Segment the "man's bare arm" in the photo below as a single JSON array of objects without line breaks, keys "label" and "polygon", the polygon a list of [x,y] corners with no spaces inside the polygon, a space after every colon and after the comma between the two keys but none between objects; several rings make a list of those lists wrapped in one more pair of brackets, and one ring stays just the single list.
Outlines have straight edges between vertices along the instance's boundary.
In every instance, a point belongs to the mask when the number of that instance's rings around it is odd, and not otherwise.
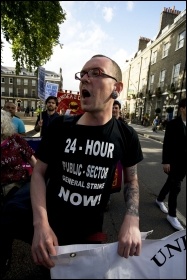
[{"label": "man's bare arm", "polygon": [[124,169],[124,190],[125,210],[125,214],[124,219],[119,232],[118,239],[119,240],[118,247],[118,254],[122,257],[128,258],[130,256],[136,256],[140,255],[141,247],[141,236],[139,228],[139,189],[137,173],[137,166],[135,165]]},{"label": "man's bare arm", "polygon": [[137,165],[125,169],[124,186],[124,195],[126,210],[126,214],[132,215],[135,216],[139,216],[139,189],[137,173]]}]

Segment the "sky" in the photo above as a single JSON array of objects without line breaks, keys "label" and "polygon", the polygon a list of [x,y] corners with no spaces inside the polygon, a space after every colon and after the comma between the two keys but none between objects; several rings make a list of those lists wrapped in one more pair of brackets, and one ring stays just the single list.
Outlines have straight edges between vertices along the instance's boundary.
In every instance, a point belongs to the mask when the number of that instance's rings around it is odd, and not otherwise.
[{"label": "sky", "polygon": [[[63,78],[63,90],[79,91],[79,81],[74,79],[75,73],[80,71],[86,62],[95,54],[102,54],[108,56],[116,61],[123,71],[125,61],[133,57],[138,50],[139,37],[145,37],[154,40],[159,30],[160,16],[164,8],[171,8],[175,6],[176,10],[182,11],[186,9],[186,1],[75,1],[60,1],[62,7],[66,14],[66,20],[60,26],[60,35],[59,42],[64,45],[62,49],[58,46],[54,47],[53,54],[48,62],[43,66],[46,70],[53,71],[59,74],[61,67]],[[12,58],[12,52],[9,44],[5,42],[2,54],[3,65],[14,67],[15,63]]]}]

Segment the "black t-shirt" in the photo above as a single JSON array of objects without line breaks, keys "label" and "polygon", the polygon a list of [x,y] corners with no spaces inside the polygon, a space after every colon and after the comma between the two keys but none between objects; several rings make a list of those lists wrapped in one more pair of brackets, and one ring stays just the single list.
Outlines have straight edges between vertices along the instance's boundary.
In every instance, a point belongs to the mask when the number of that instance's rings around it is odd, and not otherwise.
[{"label": "black t-shirt", "polygon": [[[42,124],[40,136],[42,137],[44,134],[46,130],[46,129],[51,122],[56,118],[60,116],[57,112],[55,112],[51,115],[48,114],[47,111],[43,111],[45,112],[42,112],[42,116],[43,124]],[[35,126],[37,126],[37,125],[40,120],[40,113],[36,121]]]},{"label": "black t-shirt", "polygon": [[62,234],[72,238],[71,234],[78,236],[85,236],[98,231],[102,230],[103,213],[109,197],[116,165],[119,159],[124,167],[133,166],[143,159],[141,148],[137,134],[133,128],[122,122],[113,118],[104,125],[98,126],[94,126],[76,125],[79,115],[72,121],[64,122],[64,116],[60,116],[47,128],[46,132],[41,141],[37,156],[40,160],[48,164],[48,171],[47,173],[49,178],[47,186],[47,204],[49,221],[57,236]]}]

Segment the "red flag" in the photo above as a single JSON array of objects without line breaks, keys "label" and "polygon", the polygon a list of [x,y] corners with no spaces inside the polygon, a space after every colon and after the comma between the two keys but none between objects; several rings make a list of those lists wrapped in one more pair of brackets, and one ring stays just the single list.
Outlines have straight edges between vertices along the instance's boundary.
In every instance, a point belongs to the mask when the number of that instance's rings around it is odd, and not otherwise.
[{"label": "red flag", "polygon": [[59,105],[58,106],[57,112],[63,111],[61,112],[65,113],[67,109],[71,110],[70,113],[71,114],[80,114],[84,113],[82,109],[81,108],[80,99],[80,95],[77,93],[75,94],[70,91],[71,92],[63,91],[58,91],[58,92],[57,96]]}]

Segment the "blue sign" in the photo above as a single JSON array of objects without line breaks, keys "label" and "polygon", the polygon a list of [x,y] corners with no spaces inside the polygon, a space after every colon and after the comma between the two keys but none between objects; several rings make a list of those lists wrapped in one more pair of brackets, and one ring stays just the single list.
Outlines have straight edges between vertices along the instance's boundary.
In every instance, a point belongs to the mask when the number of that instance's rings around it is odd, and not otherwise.
[{"label": "blue sign", "polygon": [[41,67],[38,67],[38,96],[41,100],[45,100],[45,68]]},{"label": "blue sign", "polygon": [[48,96],[53,96],[57,97],[58,90],[59,84],[52,83],[48,82],[46,82],[45,91],[45,98],[46,100]]}]

